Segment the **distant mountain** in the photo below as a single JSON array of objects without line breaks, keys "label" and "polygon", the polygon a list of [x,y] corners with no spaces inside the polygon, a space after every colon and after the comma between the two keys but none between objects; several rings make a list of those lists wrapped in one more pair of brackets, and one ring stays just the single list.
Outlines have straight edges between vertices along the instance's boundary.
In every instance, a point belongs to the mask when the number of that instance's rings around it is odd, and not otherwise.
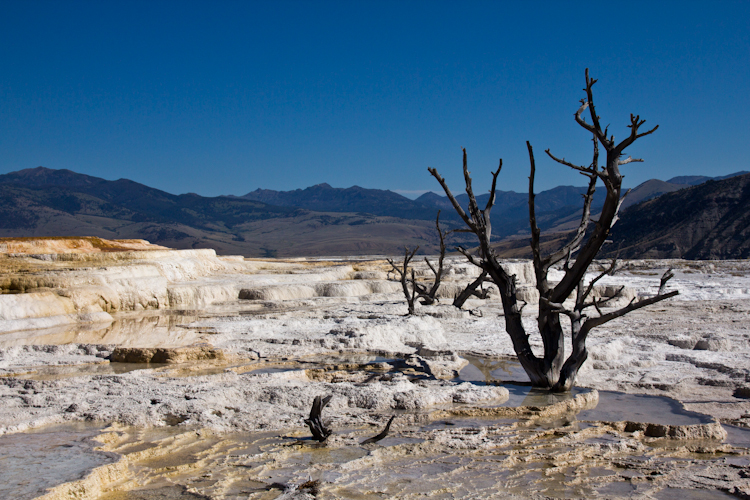
[{"label": "distant mountain", "polygon": [[[366,213],[379,216],[389,216],[417,220],[434,220],[437,210],[442,210],[441,221],[448,227],[462,224],[448,198],[431,192],[424,194],[414,201],[390,191],[363,188],[356,186],[349,188],[334,188],[327,184],[319,184],[308,188],[290,191],[256,190],[241,197],[281,206],[292,206],[317,211]],[[561,223],[581,209],[582,195],[586,191],[585,187],[561,186],[539,193],[536,198],[536,205],[541,229],[548,229]],[[497,191],[493,214],[494,220],[499,222],[493,225],[493,234],[500,238],[528,231],[528,195],[509,191]],[[483,209],[489,198],[489,193],[477,194],[477,202]],[[464,208],[468,208],[468,195],[461,193],[455,197]],[[602,205],[595,202],[594,209]]]},{"label": "distant mountain", "polygon": [[[334,188],[325,182],[305,189],[299,189],[291,191],[279,191],[258,189],[241,197],[242,198],[279,206],[297,207],[320,212],[347,212],[423,220],[434,220],[437,212],[431,207],[388,190],[367,189],[356,186],[348,188]],[[458,218],[453,214],[444,214],[442,218]]]},{"label": "distant mountain", "polygon": [[[432,192],[427,192],[417,198],[415,201],[427,206],[432,206],[442,210],[453,210],[452,204],[446,196],[442,196]],[[468,205],[468,196],[464,194],[462,200],[459,196],[459,201],[463,207]]]},{"label": "distant mountain", "polygon": [[[665,182],[671,184],[686,185],[691,186],[701,184],[709,180],[712,180],[713,178],[706,176],[678,176],[670,179]],[[731,176],[741,175],[748,172],[738,172],[740,173],[732,174]],[[718,177],[714,180],[720,180]]]},{"label": "distant mountain", "polygon": [[174,248],[215,248],[219,253],[252,256],[271,256],[393,254],[401,252],[404,245],[419,246],[428,252],[436,250],[434,221],[419,221],[359,214],[313,212],[295,207],[281,207],[237,197],[202,197],[196,194],[174,195],[125,179],[110,181],[65,170],[53,170],[40,167],[0,175],[0,236],[97,236],[110,239],[139,238]]},{"label": "distant mountain", "polygon": [[750,259],[750,173],[717,181],[711,180],[702,184],[666,194],[624,210],[619,221],[612,229],[612,255],[618,247],[620,258],[675,258],[698,259]]},{"label": "distant mountain", "polygon": [[[536,194],[535,202],[537,221],[542,230],[549,230],[561,225],[565,226],[576,214],[580,214],[582,205],[582,196],[586,191],[586,187],[560,186]],[[496,199],[492,210],[493,230],[493,235],[502,238],[527,233],[529,229],[528,222],[528,194],[509,191],[496,191]],[[416,200],[428,205],[445,210],[453,211],[452,205],[446,196],[441,196],[430,192],[421,196]],[[476,196],[479,207],[484,208],[489,198],[489,193],[484,193]],[[468,195],[463,193],[455,197],[465,210],[468,206]],[[603,202],[603,198],[594,196],[593,210],[598,210]],[[561,230],[568,229],[564,226]]]},{"label": "distant mountain", "polygon": [[722,180],[743,175],[750,173],[750,172],[746,171],[740,171],[728,175],[716,177],[698,176],[680,176],[672,178],[666,181],[666,182],[674,184],[684,184],[692,186],[701,184],[710,180]]},{"label": "distant mountain", "polygon": [[621,209],[623,209],[657,197],[667,193],[676,191],[690,187],[690,184],[684,183],[678,183],[662,181],[657,179],[651,179],[630,190],[622,204]]},{"label": "distant mountain", "polygon": [[[316,211],[362,213],[416,220],[433,220],[437,210],[442,210],[441,220],[446,227],[460,227],[461,223],[447,197],[431,192],[425,193],[415,200],[411,200],[391,191],[361,188],[357,186],[349,188],[334,188],[324,183],[303,189],[280,191],[258,189],[241,197],[279,206],[292,206]],[[582,205],[582,197],[586,190],[584,186],[560,186],[537,193],[535,198],[537,221],[542,231],[565,231],[576,227],[579,223]],[[499,239],[528,234],[528,194],[511,191],[497,191],[493,212],[493,235]],[[645,182],[632,190],[623,204],[623,208],[681,189],[710,178],[697,176],[675,178],[668,182],[654,179]],[[595,214],[601,209],[603,198],[601,188],[595,195],[592,210]],[[468,205],[468,197],[465,192],[455,193],[458,202],[466,209]],[[489,193],[477,194],[477,201],[482,209],[488,201]]]},{"label": "distant mountain", "polygon": [[[582,196],[586,191],[586,187],[559,186],[552,189],[537,193],[535,198],[536,210],[540,212],[546,212],[558,210],[564,207],[580,207],[582,200]],[[492,214],[499,214],[524,212],[523,218],[528,218],[528,194],[511,191],[496,191],[496,198]],[[415,200],[425,205],[452,209],[452,205],[446,196],[441,196],[429,191]],[[476,196],[477,202],[481,208],[485,207],[489,197],[489,193],[484,193]],[[468,194],[462,193],[455,197],[464,208],[468,207]]]},{"label": "distant mountain", "polygon": [[[222,230],[251,219],[281,216],[294,212],[294,208],[272,206],[258,202],[227,197],[207,198],[194,194],[174,195],[125,179],[110,181],[65,170],[55,170],[40,167],[0,175],[0,187],[3,191],[0,209],[9,212],[19,212],[19,208],[34,205],[72,214],[77,213],[94,216],[111,217],[138,222],[178,223],[208,230]],[[0,226],[10,228],[8,220],[0,218]],[[25,214],[31,208],[22,208],[20,212]]]},{"label": "distant mountain", "polygon": [[[355,187],[340,190],[325,184],[288,192],[257,190],[243,197],[203,197],[196,194],[173,195],[126,179],[110,181],[65,170],[52,170],[41,167],[0,175],[0,236],[97,236],[110,239],[139,238],[174,248],[215,248],[218,252],[257,256],[287,256],[399,254],[405,245],[421,247],[421,252],[437,252],[434,219],[437,209],[442,210],[441,225],[445,229],[462,225],[447,198],[430,192],[413,201],[392,192]],[[744,216],[748,211],[738,185],[747,183],[748,175],[689,187],[704,178],[697,176],[672,178],[669,182],[650,180],[633,190],[627,201],[634,205],[624,211],[613,233],[626,257],[681,256],[692,258],[727,258],[745,254]],[[537,194],[537,220],[551,246],[579,223],[584,187],[561,186]],[[493,215],[493,234],[496,241],[509,240],[503,248],[510,252],[523,252],[528,232],[528,199],[526,194],[498,190]],[[472,245],[471,235],[461,233],[452,235],[448,245]],[[486,206],[488,193],[478,195],[479,206]],[[465,206],[469,201],[463,193],[457,199]],[[595,214],[601,205],[596,197],[592,208]],[[660,195],[657,199],[634,204]],[[705,196],[703,189],[714,190]]]},{"label": "distant mountain", "polygon": [[[511,191],[496,191],[495,210],[499,208],[502,210],[527,203],[528,199],[527,195],[518,193]],[[449,208],[453,210],[453,206],[447,196],[441,196],[431,191],[420,196],[417,201],[429,206],[434,206],[443,209]],[[465,210],[467,208],[469,199],[466,193],[462,192],[459,194],[454,194],[457,200]],[[476,195],[477,202],[483,209],[489,198],[489,193],[485,193]]]},{"label": "distant mountain", "polygon": [[[537,193],[535,199],[537,215],[544,214],[550,219],[550,223],[554,226],[554,221],[563,221],[582,208],[582,196],[586,191],[586,187],[559,186],[548,190]],[[706,182],[710,180],[722,180],[750,173],[745,170],[720,177],[694,176],[687,176],[675,177],[666,181],[655,179],[648,180],[631,190],[623,203],[623,209],[669,192],[675,191]],[[497,191],[493,214],[509,216],[511,220],[521,219],[528,220],[528,194],[509,191]],[[452,205],[446,196],[442,196],[432,192],[427,192],[415,200],[426,206],[432,206],[443,209],[452,209]],[[603,198],[595,195],[592,210],[597,211],[603,205]],[[468,196],[463,193],[455,197],[465,209],[468,205]],[[486,204],[489,194],[482,194],[477,196],[477,202],[483,208]]]},{"label": "distant mountain", "polygon": [[722,180],[750,173],[745,170],[724,176],[717,177],[697,176],[683,176],[675,177],[665,181],[654,179],[646,181],[630,191],[622,205],[622,209],[626,208],[657,197],[663,194],[676,191],[704,183],[710,180]]}]

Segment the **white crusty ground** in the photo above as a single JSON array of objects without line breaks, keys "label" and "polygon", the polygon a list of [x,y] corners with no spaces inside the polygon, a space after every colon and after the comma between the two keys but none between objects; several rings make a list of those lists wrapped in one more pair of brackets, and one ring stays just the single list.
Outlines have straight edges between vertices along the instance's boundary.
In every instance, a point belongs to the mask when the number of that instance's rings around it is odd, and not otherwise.
[{"label": "white crusty ground", "polygon": [[[265,267],[255,262],[256,272],[246,271],[240,279],[251,280],[256,288],[274,287],[281,299],[221,303],[221,312],[254,304],[273,311],[251,315],[226,315],[195,320],[189,324],[122,326],[126,321],[83,332],[77,342],[56,346],[40,344],[32,331],[26,343],[21,331],[0,336],[0,396],[0,433],[16,432],[48,423],[72,420],[116,421],[137,426],[198,425],[222,431],[278,429],[300,426],[314,396],[332,393],[331,412],[339,425],[357,425],[373,419],[378,412],[426,408],[454,402],[495,402],[506,397],[504,389],[440,381],[409,382],[401,376],[387,375],[363,385],[355,381],[330,382],[309,380],[301,371],[255,374],[236,368],[259,359],[294,360],[317,354],[376,352],[388,357],[415,354],[420,348],[488,356],[513,356],[511,341],[505,333],[498,300],[467,302],[475,314],[458,311],[450,305],[418,308],[418,316],[404,316],[406,305],[398,293],[345,296],[355,269],[350,266],[304,268],[304,264]],[[735,396],[750,387],[750,265],[746,262],[703,263],[630,261],[617,275],[603,279],[604,284],[627,286],[642,296],[655,293],[662,270],[674,265],[677,274],[669,286],[680,291],[679,297],[635,312],[595,330],[589,338],[590,357],[580,374],[578,385],[599,389],[669,396],[686,403],[687,407],[735,424],[748,425],[749,400]],[[187,372],[193,376],[174,376],[179,370],[169,366],[117,374],[98,369],[115,344],[140,346],[149,345],[185,345],[204,342],[223,350],[230,359],[222,364],[203,363],[212,370]],[[83,375],[31,380],[24,379],[23,372],[43,372],[43,367],[91,364]],[[345,291],[298,297],[299,285],[327,283],[329,291],[337,282]],[[475,270],[458,260],[449,264],[449,279],[469,281]],[[536,350],[542,346],[535,332],[534,303],[524,309],[526,327]],[[528,283],[528,265],[514,264],[517,273]],[[199,289],[202,282],[193,280],[191,285],[177,282],[170,284]],[[383,278],[375,270],[358,278]],[[45,330],[46,338],[54,338],[56,333]]]}]

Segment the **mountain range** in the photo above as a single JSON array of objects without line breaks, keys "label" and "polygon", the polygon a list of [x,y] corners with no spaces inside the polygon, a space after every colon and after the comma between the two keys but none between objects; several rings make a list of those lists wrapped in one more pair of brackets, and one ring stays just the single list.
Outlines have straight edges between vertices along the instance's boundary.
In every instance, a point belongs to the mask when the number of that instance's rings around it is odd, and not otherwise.
[{"label": "mountain range", "polygon": [[[40,167],[0,175],[0,237],[69,235],[114,238],[141,238],[173,248],[215,248],[220,253],[234,253],[250,256],[274,256],[392,254],[400,252],[404,245],[421,247],[427,254],[437,250],[434,221],[437,211],[441,210],[441,224],[445,229],[460,227],[461,222],[446,197],[428,192],[413,201],[390,191],[354,187],[343,189],[324,184],[291,191],[255,190],[243,196],[202,197],[196,194],[173,195],[126,179],[111,181],[66,170],[55,170]],[[577,226],[584,187],[561,186],[536,194],[537,219],[542,229],[554,233],[562,233]],[[523,239],[528,232],[528,194],[498,190],[493,215],[493,235],[500,240]],[[673,192],[726,181],[700,176],[683,176],[664,181],[650,180],[633,189],[623,205],[635,208],[638,203]],[[640,246],[620,242],[636,254],[649,236],[633,233],[631,218],[645,218],[644,213],[627,209],[616,227],[632,228],[622,232],[627,241],[637,238]],[[450,243],[472,244],[469,235],[455,235]],[[456,197],[464,207],[468,204],[467,194]],[[487,203],[488,193],[477,197],[481,206]],[[598,211],[602,204],[594,197],[593,212]],[[725,255],[715,249],[706,255]],[[661,250],[649,248],[650,253],[660,254]],[[729,225],[722,235],[736,226]],[[683,250],[669,250],[673,255]]]},{"label": "mountain range", "polygon": [[402,245],[421,246],[429,251],[436,250],[434,221],[404,219],[360,213],[316,212],[296,207],[278,206],[243,198],[226,196],[204,197],[194,194],[173,195],[126,179],[110,181],[65,170],[55,170],[40,167],[0,175],[0,236],[8,237],[65,235],[74,236],[97,236],[110,239],[139,238],[173,248],[213,248],[222,254],[239,254],[247,256],[288,256],[392,253]]},{"label": "mountain range", "polygon": [[750,259],[750,175],[746,174],[735,177],[712,180],[683,189],[671,192],[629,208],[623,212],[621,219],[613,228],[610,255],[617,253],[623,258],[680,258],[701,260],[708,259]]},{"label": "mountain range", "polygon": [[[241,197],[276,205],[297,207],[313,211],[366,213],[374,215],[395,217],[413,220],[435,220],[437,210],[441,210],[441,221],[449,227],[459,227],[462,223],[447,197],[428,192],[414,201],[390,191],[367,189],[356,186],[349,188],[334,188],[327,184],[320,184],[308,188],[289,191],[256,190]],[[586,192],[586,187],[560,186],[537,194],[536,203],[541,229],[550,229],[565,222],[573,215],[580,211],[581,195]],[[510,191],[497,191],[493,215],[504,222],[493,229],[493,234],[500,239],[527,231],[528,215],[528,194]],[[457,194],[457,199],[464,207],[468,207],[468,194]],[[477,200],[482,207],[487,204],[489,193],[478,195]],[[600,208],[601,204],[594,202],[594,209]]]}]

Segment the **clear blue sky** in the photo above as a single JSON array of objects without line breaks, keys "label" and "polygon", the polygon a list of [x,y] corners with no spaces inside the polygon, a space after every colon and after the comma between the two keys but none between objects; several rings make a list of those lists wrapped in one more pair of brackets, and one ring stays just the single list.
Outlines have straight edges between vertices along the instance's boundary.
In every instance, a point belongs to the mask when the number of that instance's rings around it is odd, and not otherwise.
[{"label": "clear blue sky", "polygon": [[590,162],[590,137],[572,120],[584,87],[584,68],[591,68],[600,115],[617,137],[624,136],[631,111],[661,127],[656,134],[638,141],[629,152],[647,162],[626,166],[626,185],[633,186],[647,179],[697,174],[720,175],[750,168],[750,1],[507,2],[221,1],[202,2],[66,1],[0,0],[0,173],[43,165],[113,179],[124,177],[174,193],[196,192],[202,195],[244,194],[257,188],[289,190],[320,183],[397,190],[440,190],[426,169],[434,166],[458,189],[460,185],[460,147],[466,147],[476,182],[484,187],[500,156],[505,162],[498,189],[526,191],[528,169],[525,141],[530,139],[538,154],[538,188],[545,189],[561,184],[583,185],[581,177],[542,158],[544,148],[581,163]]}]

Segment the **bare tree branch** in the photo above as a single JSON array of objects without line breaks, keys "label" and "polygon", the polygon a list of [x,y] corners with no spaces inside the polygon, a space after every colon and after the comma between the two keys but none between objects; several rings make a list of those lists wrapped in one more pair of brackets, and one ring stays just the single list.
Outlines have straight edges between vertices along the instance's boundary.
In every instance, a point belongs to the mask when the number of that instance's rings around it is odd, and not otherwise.
[{"label": "bare tree branch", "polygon": [[[575,115],[576,121],[584,128],[595,135],[608,151],[612,148],[612,141],[606,138],[606,133],[601,128],[598,115],[596,114],[593,97],[593,93],[592,89],[597,80],[589,78],[589,69],[587,67],[585,72],[586,88],[583,90],[587,93],[587,98],[581,101],[581,106]],[[592,125],[587,124],[581,116],[582,112],[588,108],[592,119]]]},{"label": "bare tree branch", "polygon": [[489,212],[494,204],[496,196],[496,186],[497,178],[502,168],[502,159],[500,159],[498,169],[494,172],[492,172],[493,179],[490,191],[490,196],[487,203],[486,207],[484,211],[487,217],[489,216]]},{"label": "bare tree branch", "polygon": [[583,311],[585,309],[592,306],[596,308],[597,312],[601,315],[602,313],[600,308],[607,305],[607,303],[620,297],[626,286],[622,285],[613,296],[602,298],[598,300],[593,300],[590,302],[582,304],[579,310]]},{"label": "bare tree branch", "polygon": [[533,149],[529,141],[526,141],[530,162],[529,189],[528,199],[531,239],[530,243],[532,254],[536,280],[536,286],[540,293],[540,296],[546,293],[548,287],[547,282],[547,273],[543,266],[540,249],[540,230],[537,224],[535,212],[535,196],[534,192],[535,168],[535,161],[533,153]]},{"label": "bare tree branch", "polygon": [[475,296],[483,299],[487,297],[487,293],[481,294],[476,289],[483,284],[487,277],[487,271],[483,271],[475,280],[470,283],[458,294],[454,298],[453,305],[460,309],[468,298],[472,296]]},{"label": "bare tree branch", "polygon": [[591,281],[586,289],[584,293],[577,298],[577,304],[583,305],[586,299],[590,294],[593,289],[595,284],[601,279],[605,276],[611,275],[615,272],[617,264],[617,255],[612,260],[609,266]]},{"label": "bare tree branch", "polygon": [[[454,208],[458,214],[471,230],[473,233],[475,230],[475,225],[467,215],[454,196],[447,185],[445,179],[440,176],[436,169],[432,168],[427,168],[431,175],[433,175],[443,188],[447,196],[451,202]],[[465,151],[464,153],[464,159],[465,157]]]},{"label": "bare tree branch", "polygon": [[629,157],[623,160],[618,160],[618,164],[621,165],[630,164],[628,163],[637,162],[642,162],[645,160],[639,159],[635,159],[631,157]]},{"label": "bare tree branch", "polygon": [[456,247],[456,250],[465,256],[470,262],[478,267],[482,268],[483,267],[481,262],[477,260],[476,261],[476,257],[472,255],[466,250],[462,247]]},{"label": "bare tree branch", "polygon": [[498,169],[492,173],[493,178],[489,197],[488,202],[485,209],[482,213],[482,217],[484,226],[486,228],[485,233],[487,234],[487,238],[490,238],[492,233],[490,213],[495,201],[496,195],[496,188],[497,178],[502,168],[502,159],[500,159]]},{"label": "bare tree branch", "polygon": [[577,123],[590,132],[596,135],[598,134],[594,126],[590,125],[585,122],[585,118],[582,118],[582,114],[589,106],[589,102],[584,99],[581,100],[581,105],[578,109],[575,114],[575,118]]},{"label": "bare tree branch", "polygon": [[438,272],[434,267],[427,257],[425,257],[424,260],[427,265],[434,275],[437,275],[438,273]]},{"label": "bare tree branch", "polygon": [[597,172],[592,172],[591,167],[585,167],[573,164],[574,163],[569,162],[563,158],[559,158],[555,156],[548,149],[544,151],[550,158],[559,163],[569,167],[575,170],[580,172],[585,175],[590,177],[599,173]]},{"label": "bare tree branch", "polygon": [[588,318],[584,324],[584,328],[590,330],[633,311],[675,296],[680,293],[676,290],[665,294],[643,299],[637,302],[633,301],[627,306],[607,314],[602,315],[596,318]]},{"label": "bare tree branch", "polygon": [[524,308],[528,305],[528,302],[524,301],[519,299],[520,302],[524,302],[518,310],[520,314]]},{"label": "bare tree branch", "polygon": [[[570,242],[557,251],[545,258],[543,264],[545,271],[562,260],[566,258],[566,270],[569,268],[568,263],[572,253],[578,250],[584,238],[591,219],[591,206],[596,188],[597,177],[595,174],[598,170],[598,159],[599,155],[598,142],[595,136],[593,138],[593,156],[591,165],[587,170],[590,179],[586,194],[584,196],[584,201],[581,219],[580,223],[575,235]],[[548,155],[552,155],[547,151]]]},{"label": "bare tree branch", "polygon": [[589,110],[595,131],[595,133],[602,143],[608,152],[611,148],[614,141],[613,137],[609,139],[607,137],[607,132],[608,126],[603,133],[599,121],[599,117],[596,112],[593,97],[593,85],[598,81],[589,77],[588,69],[587,67],[585,72],[587,100],[589,104]]},{"label": "bare tree branch", "polygon": [[[467,154],[465,148],[463,148],[463,171],[465,183],[465,190],[469,198],[469,213],[477,226],[481,221],[478,217],[479,213],[479,210],[473,190],[472,185],[472,180],[470,176],[470,172],[468,171]],[[490,198],[492,198],[491,194]]]},{"label": "bare tree branch", "polygon": [[630,135],[613,149],[613,153],[619,158],[623,151],[637,139],[649,135],[658,129],[658,125],[644,133],[638,134],[638,130],[645,122],[645,120],[640,120],[640,116],[631,114],[630,119],[631,123],[627,127],[631,129]]},{"label": "bare tree branch", "polygon": [[[625,194],[621,196],[617,204],[616,210],[614,215],[610,223],[610,230],[614,226],[619,219],[619,211],[623,203],[632,190],[628,189]],[[607,240],[603,243],[612,243],[612,240]]]},{"label": "bare tree branch", "polygon": [[563,304],[551,302],[550,300],[545,297],[540,297],[540,302],[544,303],[545,306],[551,311],[558,313],[564,314],[572,318],[578,316],[578,312],[565,308]]}]

